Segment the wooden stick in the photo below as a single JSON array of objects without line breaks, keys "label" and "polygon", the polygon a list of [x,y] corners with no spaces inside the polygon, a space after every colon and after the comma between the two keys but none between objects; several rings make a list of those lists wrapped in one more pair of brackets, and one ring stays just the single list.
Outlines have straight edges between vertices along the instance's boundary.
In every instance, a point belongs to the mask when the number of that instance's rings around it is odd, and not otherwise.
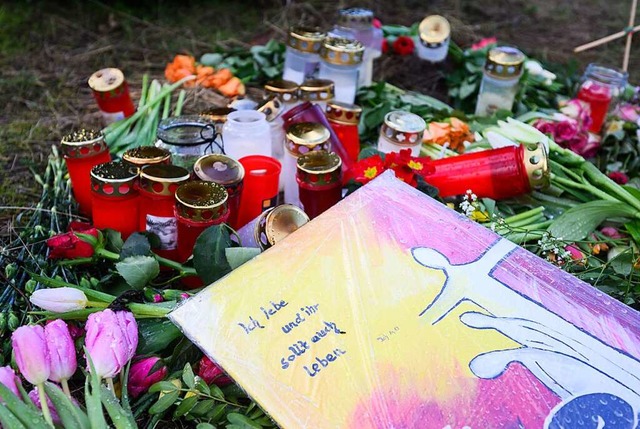
[{"label": "wooden stick", "polygon": [[[577,47],[574,50],[575,53],[584,51],[601,45],[623,37],[627,34],[624,30],[613,34]],[[640,31],[640,25],[639,25],[632,28],[631,33],[634,33]]]},{"label": "wooden stick", "polygon": [[[627,36],[624,56],[623,61],[623,71],[627,71],[629,62],[631,46],[632,44],[633,33],[631,31]],[[633,0],[632,3],[629,21],[628,28],[632,28],[634,26],[637,4],[638,0]]]}]

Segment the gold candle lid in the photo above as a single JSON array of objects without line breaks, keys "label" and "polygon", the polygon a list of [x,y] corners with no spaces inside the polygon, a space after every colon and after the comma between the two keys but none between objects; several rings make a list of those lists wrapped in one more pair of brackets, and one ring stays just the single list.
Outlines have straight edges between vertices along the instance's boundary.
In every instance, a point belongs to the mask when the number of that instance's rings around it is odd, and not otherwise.
[{"label": "gold candle lid", "polygon": [[217,183],[224,186],[227,190],[230,196],[234,195],[242,189],[243,180],[245,173],[244,167],[239,162],[228,156],[220,154],[209,154],[201,157],[194,163],[194,172],[198,178],[205,181]]},{"label": "gold candle lid", "polygon": [[138,169],[134,166],[120,162],[109,162],[96,165],[92,168],[90,173],[91,181],[91,187],[93,192],[109,197],[117,197],[130,195],[136,193],[135,187],[138,177]]},{"label": "gold candle lid", "polygon": [[124,74],[119,68],[104,68],[92,74],[88,81],[88,84],[91,89],[97,92],[109,92],[115,90],[123,84],[124,80]]},{"label": "gold candle lid", "polygon": [[266,119],[269,123],[278,117],[282,111],[283,107],[283,103],[278,96],[272,96],[263,101],[262,105],[261,103],[256,110],[265,114]]},{"label": "gold candle lid", "polygon": [[330,139],[331,135],[328,129],[320,123],[308,122],[294,124],[287,128],[286,137],[286,148],[289,153],[295,157],[302,155],[311,151],[322,150],[330,150]]},{"label": "gold candle lid", "polygon": [[307,79],[299,86],[299,98],[303,101],[323,101],[332,100],[335,95],[335,85],[333,81],[325,79]]},{"label": "gold candle lid", "polygon": [[523,64],[526,56],[517,48],[509,46],[499,46],[489,50],[485,64],[484,69],[486,73],[495,78],[504,79],[508,79],[520,76],[523,68]]},{"label": "gold candle lid", "polygon": [[439,15],[431,15],[422,20],[419,26],[419,34],[421,43],[425,46],[431,48],[436,48],[443,45],[444,42],[449,38],[451,31],[450,24],[447,19]]},{"label": "gold candle lid", "polygon": [[287,204],[283,204],[270,209],[264,212],[256,224],[254,231],[254,238],[263,251],[280,242],[290,234],[298,229],[310,221],[308,215],[301,209],[293,205]]},{"label": "gold candle lid", "polygon": [[122,157],[124,162],[136,166],[140,168],[146,165],[159,164],[170,164],[171,154],[168,150],[153,146],[142,146],[136,148],[130,149],[125,152]]},{"label": "gold candle lid", "polygon": [[84,158],[94,156],[108,150],[108,146],[104,139],[103,131],[99,131],[87,129],[81,129],[64,136],[61,140],[61,150],[64,157],[71,158]]},{"label": "gold candle lid", "polygon": [[409,146],[414,146],[421,143],[426,126],[424,119],[417,115],[406,111],[393,111],[386,114],[381,129],[381,135],[388,140],[396,145]]},{"label": "gold candle lid", "polygon": [[213,122],[220,123],[226,123],[228,114],[237,110],[235,108],[227,107],[214,107],[205,110],[200,113],[200,116],[205,118]]},{"label": "gold candle lid", "polygon": [[364,46],[360,41],[343,38],[327,37],[322,44],[320,51],[320,56],[327,62],[331,64],[346,66],[357,65],[361,63],[363,59],[364,50]]},{"label": "gold candle lid", "polygon": [[546,189],[550,183],[550,175],[548,154],[543,143],[537,143],[535,144],[525,145],[523,160],[531,188],[537,190]]},{"label": "gold candle lid", "polygon": [[301,156],[297,160],[297,178],[303,182],[313,186],[323,186],[337,183],[341,183],[341,168],[342,162],[339,156],[334,153],[321,150],[310,152]]},{"label": "gold candle lid", "polygon": [[264,87],[266,97],[271,96],[278,96],[284,103],[294,102],[298,100],[298,84],[292,81],[280,79],[281,80],[274,80],[267,82]]},{"label": "gold candle lid", "polygon": [[188,181],[190,177],[189,171],[185,168],[173,165],[156,164],[143,167],[140,171],[140,185],[141,189],[153,194],[165,196],[172,196],[180,185]]},{"label": "gold candle lid", "polygon": [[360,26],[367,25],[371,25],[373,21],[374,15],[373,11],[369,9],[363,8],[350,8],[348,9],[343,9],[339,11],[338,24],[344,27]]},{"label": "gold candle lid", "polygon": [[181,217],[196,221],[200,221],[204,222],[217,219],[223,216],[228,211],[227,206],[228,194],[224,186],[213,182],[195,181],[182,184],[177,189],[175,194],[176,204],[176,211]]},{"label": "gold candle lid", "polygon": [[327,103],[326,114],[328,120],[339,124],[350,125],[358,125],[362,112],[362,108],[358,105],[332,101]]},{"label": "gold candle lid", "polygon": [[289,32],[287,42],[288,46],[296,50],[308,53],[318,53],[321,47],[322,41],[327,35],[318,28],[300,27],[292,27]]}]

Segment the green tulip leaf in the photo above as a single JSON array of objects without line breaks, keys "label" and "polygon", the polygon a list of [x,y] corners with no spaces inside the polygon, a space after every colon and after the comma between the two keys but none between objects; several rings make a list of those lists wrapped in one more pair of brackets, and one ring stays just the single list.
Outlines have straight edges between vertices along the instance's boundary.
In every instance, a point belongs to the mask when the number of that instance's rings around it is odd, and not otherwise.
[{"label": "green tulip leaf", "polygon": [[247,262],[255,257],[261,253],[260,249],[256,248],[244,247],[232,247],[225,249],[225,254],[228,262],[232,270],[233,270]]},{"label": "green tulip leaf", "polygon": [[87,362],[90,370],[85,379],[85,402],[88,416],[91,428],[104,428],[108,427],[103,413],[100,394],[101,382],[93,364],[93,362],[85,346],[83,347]]},{"label": "green tulip leaf", "polygon": [[14,416],[23,424],[30,429],[48,429],[49,426],[40,412],[33,409],[24,403],[4,385],[0,383],[0,395],[5,403],[3,406],[7,410],[6,417],[10,414]]},{"label": "green tulip leaf", "polygon": [[592,232],[604,221],[609,218],[618,217],[633,217],[636,211],[627,204],[620,202],[597,200],[581,204],[568,210],[555,220],[548,229],[548,232],[555,237],[564,241],[570,242],[583,240]]},{"label": "green tulip leaf", "polygon": [[45,392],[53,404],[64,427],[83,429],[85,428],[89,429],[90,427],[88,416],[65,395],[60,388],[49,382],[44,383]]},{"label": "green tulip leaf", "polygon": [[0,423],[4,428],[11,429],[27,429],[27,427],[23,425],[20,421],[4,404],[0,403]]},{"label": "green tulip leaf", "polygon": [[136,429],[137,427],[135,420],[132,414],[125,411],[122,407],[112,391],[105,386],[101,385],[101,399],[103,405],[110,417],[116,429]]},{"label": "green tulip leaf", "polygon": [[161,319],[151,318],[153,319],[141,319],[137,320],[139,333],[139,342],[137,352],[140,355],[152,355],[164,350],[174,341],[182,336],[180,330],[169,320],[165,318]]},{"label": "green tulip leaf", "polygon": [[228,227],[224,224],[211,226],[201,233],[196,242],[193,253],[193,264],[199,276],[206,285],[214,282],[232,270],[227,260],[225,249],[232,246]]},{"label": "green tulip leaf", "polygon": [[147,283],[157,277],[160,271],[158,263],[156,259],[150,256],[142,256],[131,256],[124,259],[120,262],[116,263],[116,270],[133,289],[141,289],[145,287]]}]

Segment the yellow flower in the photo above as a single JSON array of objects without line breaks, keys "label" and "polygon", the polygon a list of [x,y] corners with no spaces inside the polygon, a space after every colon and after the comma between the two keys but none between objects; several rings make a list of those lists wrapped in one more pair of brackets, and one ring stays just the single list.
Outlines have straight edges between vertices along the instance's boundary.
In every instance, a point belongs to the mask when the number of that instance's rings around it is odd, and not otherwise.
[{"label": "yellow flower", "polygon": [[377,167],[376,166],[372,166],[367,168],[366,168],[364,172],[364,176],[368,179],[373,179],[373,178],[377,177],[378,173]]},{"label": "yellow flower", "polygon": [[412,160],[410,160],[408,164],[409,168],[410,168],[413,170],[417,170],[419,171],[423,169],[424,165],[420,162]]},{"label": "yellow flower", "polygon": [[471,213],[470,219],[482,223],[482,222],[486,222],[490,220],[488,213],[477,209]]}]

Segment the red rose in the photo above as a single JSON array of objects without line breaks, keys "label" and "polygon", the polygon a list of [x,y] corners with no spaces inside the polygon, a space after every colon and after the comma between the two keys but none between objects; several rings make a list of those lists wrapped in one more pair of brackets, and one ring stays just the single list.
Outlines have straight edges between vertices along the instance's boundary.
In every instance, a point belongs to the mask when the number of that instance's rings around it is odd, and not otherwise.
[{"label": "red rose", "polygon": [[385,38],[382,43],[382,53],[388,53],[389,49],[389,44],[387,39]]},{"label": "red rose", "polygon": [[399,36],[393,44],[393,48],[394,52],[398,54],[403,56],[412,54],[414,50],[415,46],[412,38],[407,36]]},{"label": "red rose", "polygon": [[88,224],[80,222],[71,222],[69,226],[70,231],[66,233],[57,235],[48,239],[46,243],[50,250],[49,259],[65,259],[88,258],[93,256],[94,252],[92,245],[80,239],[74,232],[78,232],[91,235],[97,238],[99,233],[96,228],[92,227]]},{"label": "red rose", "polygon": [[207,356],[203,356],[199,363],[197,375],[204,380],[207,385],[213,383],[219,386],[225,386],[234,382],[224,373],[221,368],[211,361]]},{"label": "red rose", "polygon": [[612,172],[608,174],[608,177],[612,180],[618,184],[622,185],[626,184],[629,180],[629,178],[626,174],[622,172],[616,171],[617,172]]}]

